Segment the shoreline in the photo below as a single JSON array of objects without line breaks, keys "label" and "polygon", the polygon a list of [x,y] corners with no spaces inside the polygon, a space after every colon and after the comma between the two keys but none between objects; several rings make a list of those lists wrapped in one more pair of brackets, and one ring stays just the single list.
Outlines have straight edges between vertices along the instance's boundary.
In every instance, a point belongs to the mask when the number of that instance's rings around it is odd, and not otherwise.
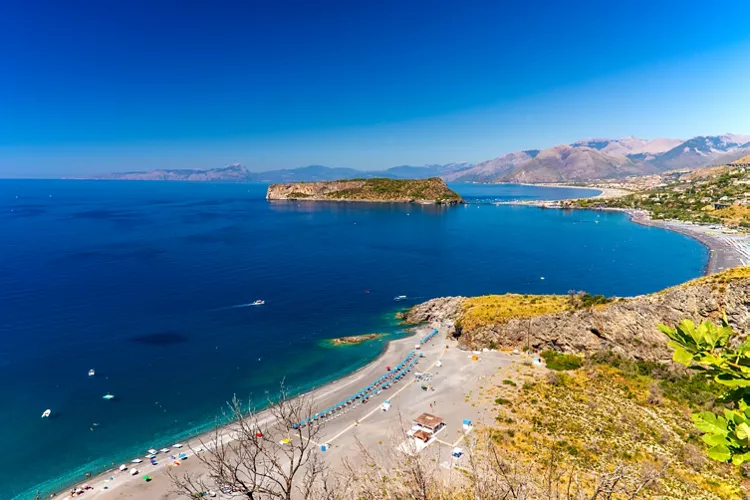
[{"label": "shoreline", "polygon": [[[737,238],[729,236],[722,237],[718,232],[728,235],[735,234],[724,232],[731,229],[724,226],[718,226],[722,229],[711,229],[712,225],[698,225],[672,220],[662,220],[652,219],[647,212],[622,209],[607,209],[627,213],[631,221],[644,226],[655,227],[675,232],[691,238],[697,241],[709,250],[709,258],[704,275],[712,274],[731,268],[750,264],[750,249],[746,245],[750,238],[746,236]],[[744,251],[739,248],[740,242],[745,247]]]},{"label": "shoreline", "polygon": [[[333,405],[359,390],[358,386],[350,387],[361,381],[363,385],[368,385],[375,372],[382,374],[380,368],[387,365],[395,366],[413,346],[414,337],[429,331],[431,327],[417,325],[404,330],[412,334],[388,342],[384,350],[374,359],[355,371],[310,390],[304,391],[293,397],[313,397],[316,407],[325,408]],[[54,492],[56,498],[71,500],[70,489],[89,483],[94,489],[85,493],[85,498],[97,498],[102,495],[109,495],[119,487],[136,483],[145,475],[164,475],[167,467],[172,463],[166,459],[169,454],[161,453],[156,456],[159,465],[151,466],[145,458],[141,464],[135,464],[128,459],[125,463],[129,470],[121,471],[115,467],[75,482],[63,489]],[[171,454],[187,453],[186,464],[197,464],[197,460],[190,461],[189,457],[194,455],[193,450],[200,451],[203,447],[202,440],[209,444],[216,431],[215,427],[183,441],[181,449],[174,449],[171,444],[162,443],[165,447],[169,447]],[[231,434],[227,424],[220,424],[218,433],[223,442]],[[258,417],[264,422],[269,421],[270,417],[267,408],[257,411]],[[131,465],[142,472],[134,476],[129,475]],[[143,449],[143,456],[148,452]],[[155,443],[154,449],[159,449]]]}]

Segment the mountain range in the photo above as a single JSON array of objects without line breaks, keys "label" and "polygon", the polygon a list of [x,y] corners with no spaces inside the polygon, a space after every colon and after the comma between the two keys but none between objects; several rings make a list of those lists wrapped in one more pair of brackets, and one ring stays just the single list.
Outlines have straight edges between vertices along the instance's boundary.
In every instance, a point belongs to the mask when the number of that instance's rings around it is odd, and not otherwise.
[{"label": "mountain range", "polygon": [[161,169],[144,172],[129,172],[108,174],[92,177],[98,179],[251,182],[275,183],[380,177],[397,178],[417,178],[442,177],[445,181],[495,183],[503,182],[526,183],[551,183],[582,182],[658,173],[670,170],[691,169],[731,162],[750,153],[750,135],[725,134],[718,136],[698,136],[687,140],[663,138],[648,140],[631,137],[619,139],[588,139],[540,150],[528,150],[511,153],[476,164],[465,162],[419,166],[402,165],[378,171],[365,171],[342,167],[336,168],[314,165],[299,168],[253,172],[239,164],[205,170],[179,169],[175,170]]}]

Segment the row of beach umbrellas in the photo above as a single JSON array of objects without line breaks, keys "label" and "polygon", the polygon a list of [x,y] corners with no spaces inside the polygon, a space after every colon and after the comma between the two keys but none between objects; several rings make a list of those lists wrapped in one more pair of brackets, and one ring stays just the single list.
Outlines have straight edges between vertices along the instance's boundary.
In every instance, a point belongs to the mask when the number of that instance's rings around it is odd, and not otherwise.
[{"label": "row of beach umbrellas", "polygon": [[[330,416],[343,409],[353,404],[358,400],[362,402],[366,401],[371,397],[378,388],[382,389],[386,389],[400,380],[418,363],[419,359],[415,350],[411,350],[402,361],[387,373],[379,377],[370,385],[346,399],[322,411],[315,414],[310,418],[306,418],[298,423],[291,426],[294,428],[301,428],[311,423]],[[420,340],[420,344],[424,344],[437,334],[439,330],[435,329]]]}]

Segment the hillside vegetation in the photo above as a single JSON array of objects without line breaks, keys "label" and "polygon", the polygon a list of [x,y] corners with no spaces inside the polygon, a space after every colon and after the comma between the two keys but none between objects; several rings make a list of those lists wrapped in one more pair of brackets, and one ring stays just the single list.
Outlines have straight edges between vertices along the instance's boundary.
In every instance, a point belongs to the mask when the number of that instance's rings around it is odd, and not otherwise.
[{"label": "hillside vegetation", "polygon": [[732,466],[706,459],[703,444],[687,412],[687,408],[708,408],[716,404],[717,392],[691,376],[660,377],[658,366],[606,356],[591,360],[584,366],[573,371],[551,372],[540,378],[538,371],[522,365],[503,371],[485,385],[481,393],[472,396],[471,402],[494,411],[495,421],[488,430],[501,455],[515,461],[516,467],[540,476],[549,474],[549,464],[554,463],[556,473],[590,495],[602,479],[591,471],[607,473],[627,469],[632,480],[653,479],[637,498],[686,499],[742,499],[742,477]]},{"label": "hillside vegetation", "polygon": [[719,223],[739,228],[750,228],[750,173],[746,168],[737,166],[722,166],[679,176],[668,184],[619,198],[605,199],[585,199],[575,201],[576,205],[583,208],[595,207],[600,208],[604,207],[646,210],[656,219],[672,219],[700,223]]},{"label": "hillside vegetation", "polygon": [[462,197],[448,187],[442,179],[437,178],[402,180],[383,178],[359,179],[324,182],[311,182],[284,184],[274,184],[268,187],[267,198],[272,199],[352,201],[385,202],[414,202],[423,203],[454,204],[463,203]]}]

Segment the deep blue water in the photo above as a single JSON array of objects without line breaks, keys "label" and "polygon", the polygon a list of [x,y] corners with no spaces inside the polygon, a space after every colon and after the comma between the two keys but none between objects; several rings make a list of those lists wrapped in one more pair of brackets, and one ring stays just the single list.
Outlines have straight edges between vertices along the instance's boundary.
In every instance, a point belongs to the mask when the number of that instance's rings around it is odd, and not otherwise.
[{"label": "deep blue water", "polygon": [[[397,332],[394,295],[406,294],[412,303],[438,296],[512,292],[565,293],[571,289],[622,295],[650,292],[700,275],[708,259],[707,249],[682,235],[630,223],[624,214],[479,204],[447,208],[428,206],[266,202],[264,185],[72,181],[0,181],[0,438],[3,499],[39,488],[47,489],[141,453],[149,447],[165,446],[209,425],[232,395],[262,399],[265,390],[277,388],[282,376],[293,389],[308,388],[344,374],[366,363],[384,349],[381,340],[346,349],[321,346],[321,339],[377,331]],[[583,191],[513,186],[459,185],[454,187],[471,202],[582,196]],[[267,302],[263,307],[233,307],[260,298]],[[53,419],[39,418],[46,407],[53,410]],[[112,401],[101,400],[108,391],[117,397]],[[96,377],[87,377],[88,368],[96,368]]]}]

